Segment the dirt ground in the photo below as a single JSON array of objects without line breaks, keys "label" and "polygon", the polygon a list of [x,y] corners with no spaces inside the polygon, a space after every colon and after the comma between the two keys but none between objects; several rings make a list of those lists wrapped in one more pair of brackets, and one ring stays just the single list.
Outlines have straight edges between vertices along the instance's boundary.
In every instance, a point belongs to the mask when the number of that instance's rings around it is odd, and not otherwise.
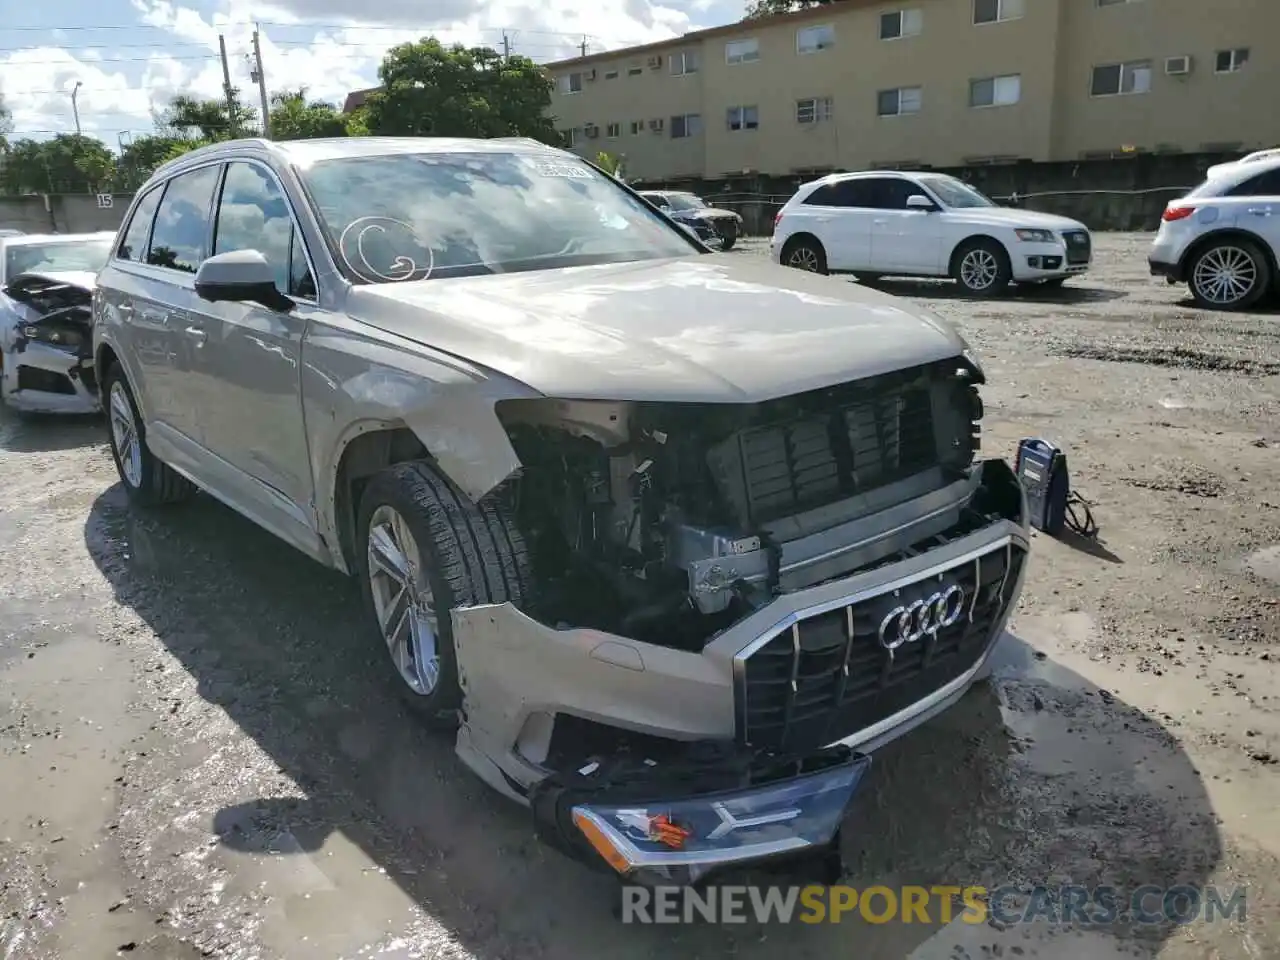
[{"label": "dirt ground", "polygon": [[[1145,235],[1100,236],[1095,271],[1057,292],[970,303],[946,285],[885,281],[884,288],[958,320],[987,365],[985,452],[1010,457],[1018,437],[1045,434],[1068,450],[1074,487],[1093,503],[1100,544],[1036,538],[1025,592],[993,677],[947,714],[879,753],[843,832],[848,884],[1094,884],[1247,887],[1246,919],[1148,928],[932,924],[622,927],[613,884],[538,845],[526,813],[492,794],[460,766],[448,741],[416,729],[383,680],[376,647],[359,623],[356,590],[205,497],[180,509],[140,516],[127,510],[97,421],[25,421],[0,413],[0,887],[0,958],[307,958],[355,957],[560,958],[858,957],[936,960],[1001,956],[1223,958],[1280,958],[1280,313],[1209,315],[1145,272]],[[750,241],[728,256],[763,256],[762,244]]]}]

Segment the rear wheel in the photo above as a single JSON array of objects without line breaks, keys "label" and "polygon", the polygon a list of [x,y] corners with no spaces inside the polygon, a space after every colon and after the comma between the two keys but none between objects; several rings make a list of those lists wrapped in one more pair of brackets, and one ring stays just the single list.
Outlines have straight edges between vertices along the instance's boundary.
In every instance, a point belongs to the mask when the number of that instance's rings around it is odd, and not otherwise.
[{"label": "rear wheel", "polygon": [[1249,308],[1265,295],[1271,285],[1271,272],[1269,263],[1260,249],[1250,241],[1241,239],[1230,239],[1213,243],[1196,255],[1189,269],[1189,289],[1198,305],[1208,308],[1226,310],[1243,310]]},{"label": "rear wheel", "polygon": [[524,540],[505,508],[493,499],[474,503],[427,461],[414,461],[391,466],[373,477],[363,493],[359,512],[360,548],[357,555],[367,613],[371,616],[398,690],[415,713],[434,726],[452,726],[462,703],[451,617],[452,609],[480,604],[523,603],[531,593],[532,571]]},{"label": "rear wheel", "polygon": [[138,412],[132,391],[120,366],[113,363],[104,377],[102,392],[105,402],[111,452],[122,483],[131,501],[147,507],[180,502],[191,496],[195,489],[188,480],[161,461],[148,449],[145,439],[145,427]]},{"label": "rear wheel", "polygon": [[824,274],[828,272],[826,255],[822,247],[815,239],[802,238],[789,242],[784,249],[781,258],[783,265],[810,272]]},{"label": "rear wheel", "polygon": [[965,243],[956,253],[953,264],[952,276],[966,292],[975,295],[994,295],[1003,292],[1009,285],[1012,274],[1008,256],[1002,245],[991,239],[977,239]]}]

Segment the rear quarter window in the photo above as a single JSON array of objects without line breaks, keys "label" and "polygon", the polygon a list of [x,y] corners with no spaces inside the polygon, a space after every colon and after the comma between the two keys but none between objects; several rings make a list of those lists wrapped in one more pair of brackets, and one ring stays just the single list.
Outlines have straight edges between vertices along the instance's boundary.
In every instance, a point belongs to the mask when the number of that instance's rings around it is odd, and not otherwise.
[{"label": "rear quarter window", "polygon": [[164,185],[160,184],[147,191],[136,205],[132,216],[116,251],[117,258],[128,261],[140,262],[144,260],[155,212],[159,202]]}]

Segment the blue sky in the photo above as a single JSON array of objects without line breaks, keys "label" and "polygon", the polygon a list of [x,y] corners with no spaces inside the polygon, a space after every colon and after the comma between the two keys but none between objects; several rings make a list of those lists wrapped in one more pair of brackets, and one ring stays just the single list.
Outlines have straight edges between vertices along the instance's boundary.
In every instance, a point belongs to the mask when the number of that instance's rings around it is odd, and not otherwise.
[{"label": "blue sky", "polygon": [[13,115],[15,137],[43,138],[75,129],[71,92],[80,83],[76,98],[82,130],[114,145],[153,130],[152,114],[178,92],[209,98],[221,94],[218,34],[226,36],[233,83],[252,95],[248,61],[254,20],[260,24],[265,73],[270,90],[306,86],[313,96],[340,102],[347,91],[374,84],[381,53],[394,43],[431,33],[447,41],[488,44],[500,49],[505,30],[513,50],[543,62],[575,54],[584,37],[593,51],[651,41],[740,18],[744,0],[420,0],[379,0],[377,5],[353,0],[273,0],[273,6],[232,0],[7,0],[0,42],[0,92]]}]

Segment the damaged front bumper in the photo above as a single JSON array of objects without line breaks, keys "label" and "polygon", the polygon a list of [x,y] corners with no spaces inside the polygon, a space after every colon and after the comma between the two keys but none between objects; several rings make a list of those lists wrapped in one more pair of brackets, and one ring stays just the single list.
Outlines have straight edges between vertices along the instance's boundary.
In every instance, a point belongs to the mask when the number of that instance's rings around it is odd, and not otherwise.
[{"label": "damaged front bumper", "polygon": [[655,884],[696,884],[717,870],[745,865],[801,860],[824,864],[837,854],[838,832],[852,796],[871,765],[870,757],[842,746],[783,761],[754,757],[749,752],[705,757],[690,756],[666,765],[604,773],[597,769],[567,777],[551,777],[536,786],[530,797],[541,839],[583,862],[609,868],[628,882]]},{"label": "damaged front bumper", "polygon": [[0,295],[0,397],[7,406],[26,413],[87,414],[100,411],[92,356],[91,317],[89,307],[93,283],[91,276],[28,273],[15,277]]},{"label": "damaged front bumper", "polygon": [[[459,757],[492,786],[533,809],[542,837],[572,855],[637,882],[695,882],[712,871],[774,859],[830,853],[852,796],[866,777],[871,753],[956,703],[981,674],[1020,593],[1030,539],[1024,491],[1006,461],[980,463],[966,498],[941,511],[922,496],[910,522],[901,521],[902,504],[886,512],[873,538],[856,546],[872,562],[851,574],[789,591],[721,632],[697,653],[666,648],[595,630],[546,626],[506,604],[453,611],[455,649],[465,700],[457,747]],[[959,590],[963,600],[939,628],[890,644],[876,632],[903,610],[933,604]]]}]

